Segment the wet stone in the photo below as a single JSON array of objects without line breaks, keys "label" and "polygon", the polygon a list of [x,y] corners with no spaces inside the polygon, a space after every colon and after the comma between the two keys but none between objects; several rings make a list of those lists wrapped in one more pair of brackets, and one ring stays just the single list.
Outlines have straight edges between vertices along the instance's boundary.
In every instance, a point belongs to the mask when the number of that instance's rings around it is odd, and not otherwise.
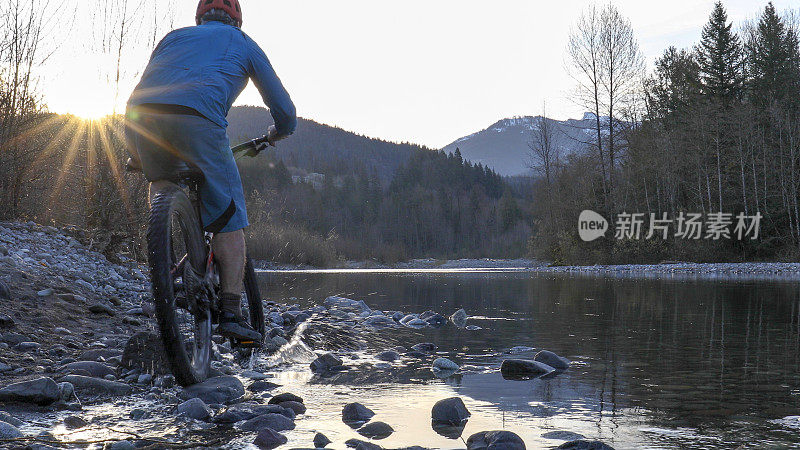
[{"label": "wet stone", "polygon": [[507,431],[486,431],[474,434],[469,437],[467,441],[467,450],[474,450],[492,448],[507,450],[526,450],[525,442],[517,434]]},{"label": "wet stone", "polygon": [[280,387],[280,385],[268,381],[262,380],[260,381],[256,381],[249,385],[247,388],[248,391],[256,393],[270,391],[276,388]]},{"label": "wet stone", "polygon": [[202,400],[198,398],[193,398],[182,403],[178,406],[177,411],[180,414],[186,417],[197,420],[205,420],[209,418],[212,412]]},{"label": "wet stone", "polygon": [[63,421],[66,428],[71,429],[77,429],[85,427],[88,425],[88,422],[82,418],[78,416],[68,416]]},{"label": "wet stone", "polygon": [[400,355],[398,352],[394,351],[385,351],[376,355],[376,359],[383,361],[390,362],[396,361],[396,360],[400,359]]},{"label": "wet stone", "polygon": [[290,393],[282,393],[271,398],[268,403],[271,404],[280,404],[284,402],[288,402],[291,401],[300,403],[304,403],[302,398],[294,394]]},{"label": "wet stone", "polygon": [[287,443],[289,441],[286,437],[272,429],[268,428],[264,428],[258,432],[258,434],[253,442],[254,445],[263,450],[271,450]]},{"label": "wet stone", "polygon": [[577,440],[565,443],[559,446],[558,449],[577,450],[614,450],[613,447],[599,441]]},{"label": "wet stone", "polygon": [[60,395],[58,386],[51,378],[38,378],[40,379],[16,383],[0,389],[0,402],[10,402],[31,403],[39,405],[48,405],[60,399]]},{"label": "wet stone", "polygon": [[304,404],[296,401],[285,401],[278,404],[278,406],[288,409],[292,410],[296,415],[300,415],[305,413],[307,409]]},{"label": "wet stone", "polygon": [[0,421],[0,439],[13,439],[22,438],[23,436],[22,432],[13,425],[2,421]]},{"label": "wet stone", "polygon": [[353,428],[357,428],[370,420],[376,415],[372,410],[359,403],[351,403],[344,406],[342,413],[342,419],[344,423]]},{"label": "wet stone", "polygon": [[201,383],[183,389],[178,395],[181,399],[186,400],[193,398],[199,398],[208,404],[229,404],[243,397],[245,393],[243,384],[237,378],[230,376],[213,377]]},{"label": "wet stone", "polygon": [[315,448],[324,448],[332,442],[328,437],[323,434],[318,432],[315,436],[313,440],[313,441]]},{"label": "wet stone", "polygon": [[295,424],[293,420],[281,414],[269,413],[248,420],[239,426],[240,429],[244,431],[259,431],[265,428],[269,428],[276,431],[283,431],[292,430],[295,428]]},{"label": "wet stone", "polygon": [[542,350],[535,355],[534,360],[542,363],[552,367],[557,370],[567,370],[569,367],[569,361],[565,359],[550,351]]},{"label": "wet stone", "polygon": [[373,422],[365,425],[357,430],[358,433],[367,438],[380,440],[389,437],[395,430],[389,425],[383,422]]},{"label": "wet stone", "polygon": [[445,399],[439,401],[433,406],[431,414],[433,422],[455,426],[465,423],[471,415],[470,413],[461,399],[457,397]]}]

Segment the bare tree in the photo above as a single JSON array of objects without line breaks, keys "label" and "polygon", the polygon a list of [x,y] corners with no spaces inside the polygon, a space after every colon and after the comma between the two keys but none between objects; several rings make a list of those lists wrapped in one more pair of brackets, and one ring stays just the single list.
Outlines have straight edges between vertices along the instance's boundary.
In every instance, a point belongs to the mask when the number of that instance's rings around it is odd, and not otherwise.
[{"label": "bare tree", "polygon": [[632,108],[637,99],[644,73],[644,61],[634,34],[630,21],[613,5],[609,4],[603,10],[600,17],[601,39],[601,82],[604,92],[604,99],[608,116],[608,132],[609,190],[613,200],[615,167],[617,158],[617,139],[622,129],[617,125],[621,122],[618,117],[626,114],[623,110]]},{"label": "bare tree", "polygon": [[568,47],[570,73],[576,82],[576,102],[593,113],[595,141],[591,144],[596,148],[599,157],[606,207],[613,212],[615,207],[614,177],[620,148],[621,116],[636,102],[644,71],[644,62],[630,22],[614,5],[608,4],[600,10],[594,5],[590,6],[579,19],[570,36]]},{"label": "bare tree", "polygon": [[48,32],[51,22],[59,11],[58,7],[52,8],[49,0],[22,1],[18,0],[8,0],[4,5],[0,5],[0,77],[0,201],[4,206],[0,212],[0,216],[13,217],[19,214],[20,202],[28,184],[38,178],[42,171],[41,165],[31,164],[31,154],[37,153],[34,129],[42,119],[41,101],[37,98],[35,69],[47,59]]},{"label": "bare tree", "polygon": [[608,198],[606,159],[603,147],[603,129],[601,121],[601,110],[603,106],[601,99],[602,91],[602,41],[601,14],[597,9],[596,5],[592,5],[581,15],[575,27],[571,32],[568,45],[569,63],[569,72],[577,84],[576,88],[575,99],[579,105],[594,114],[596,136],[594,144],[600,161],[604,197]]},{"label": "bare tree", "polygon": [[559,149],[555,142],[556,136],[554,127],[551,121],[546,116],[546,105],[542,108],[542,113],[532,131],[531,140],[527,143],[530,150],[529,155],[529,167],[543,177],[546,182],[548,187],[552,184],[555,166],[557,165],[560,157]]}]

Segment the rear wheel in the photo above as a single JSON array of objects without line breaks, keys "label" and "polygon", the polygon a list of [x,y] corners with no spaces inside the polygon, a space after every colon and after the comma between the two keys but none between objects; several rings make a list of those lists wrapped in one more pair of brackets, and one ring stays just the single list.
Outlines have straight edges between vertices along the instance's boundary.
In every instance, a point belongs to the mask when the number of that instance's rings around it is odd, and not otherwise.
[{"label": "rear wheel", "polygon": [[203,233],[193,205],[183,190],[175,186],[159,193],[153,199],[149,218],[148,239],[148,255],[157,321],[165,352],[174,376],[180,385],[187,386],[201,382],[207,378],[210,369],[212,328],[211,311],[207,295],[203,292],[202,278],[205,271],[206,251]]}]

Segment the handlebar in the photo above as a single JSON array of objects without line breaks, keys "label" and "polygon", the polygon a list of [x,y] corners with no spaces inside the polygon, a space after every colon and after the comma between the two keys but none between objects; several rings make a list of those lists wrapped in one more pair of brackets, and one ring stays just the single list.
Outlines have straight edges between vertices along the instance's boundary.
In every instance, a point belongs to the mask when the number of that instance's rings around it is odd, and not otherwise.
[{"label": "handlebar", "polygon": [[268,138],[265,134],[264,136],[252,140],[235,146],[231,148],[232,152],[235,154],[242,152],[251,152],[255,153],[252,156],[259,153],[263,150],[269,145]]}]

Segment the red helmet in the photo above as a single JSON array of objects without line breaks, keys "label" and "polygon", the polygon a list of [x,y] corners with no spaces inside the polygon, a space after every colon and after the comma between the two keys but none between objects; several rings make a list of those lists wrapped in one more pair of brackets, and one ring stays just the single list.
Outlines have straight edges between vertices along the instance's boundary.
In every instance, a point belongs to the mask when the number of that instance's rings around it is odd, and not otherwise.
[{"label": "red helmet", "polygon": [[213,9],[218,9],[224,11],[234,19],[237,23],[237,25],[241,27],[243,21],[242,16],[241,8],[238,0],[200,0],[197,10],[196,19],[197,24],[199,25],[202,16],[209,11]]}]

